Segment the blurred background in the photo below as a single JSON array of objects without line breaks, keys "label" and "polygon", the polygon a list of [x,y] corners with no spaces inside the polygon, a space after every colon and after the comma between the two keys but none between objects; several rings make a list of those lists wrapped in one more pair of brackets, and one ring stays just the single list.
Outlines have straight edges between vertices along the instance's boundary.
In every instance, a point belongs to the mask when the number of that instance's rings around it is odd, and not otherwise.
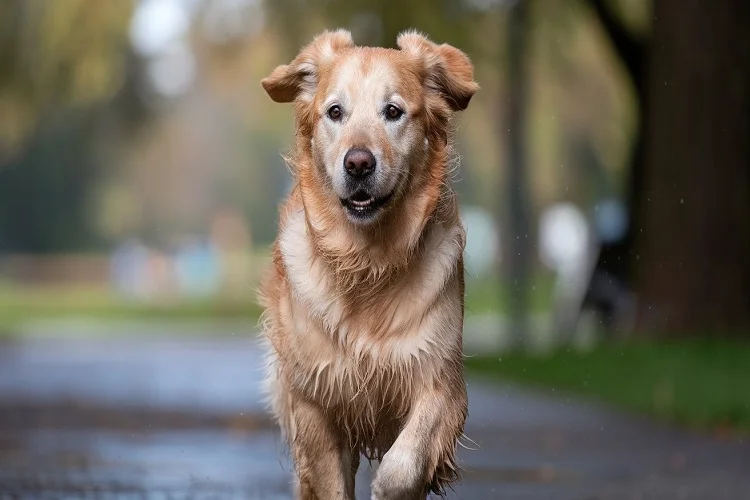
[{"label": "blurred background", "polygon": [[[4,0],[0,5],[0,392],[0,426],[10,433],[36,426],[55,429],[72,420],[86,430],[113,419],[113,408],[152,408],[131,420],[158,427],[204,425],[185,416],[185,408],[222,408],[234,417],[212,417],[215,427],[250,433],[259,423],[233,407],[254,398],[260,360],[253,345],[258,313],[254,294],[276,232],[277,208],[293,182],[280,155],[292,144],[292,108],[271,103],[258,82],[277,65],[289,61],[316,32],[333,27],[350,28],[357,44],[394,46],[398,32],[413,27],[464,50],[472,58],[481,90],[460,118],[457,139],[461,160],[455,183],[468,233],[465,344],[469,374],[492,383],[510,380],[544,391],[564,390],[666,422],[733,436],[750,431],[750,35],[750,4],[741,0],[708,3],[695,0],[308,0]],[[28,440],[16,444],[0,441],[0,465],[31,453]],[[152,409],[174,398],[186,407],[165,415]],[[0,489],[21,488],[15,472],[0,477]],[[473,404],[490,408],[500,390],[490,390]],[[54,438],[55,448],[69,458],[68,441]],[[21,467],[36,478],[38,457]],[[162,446],[148,460],[172,456]]]}]

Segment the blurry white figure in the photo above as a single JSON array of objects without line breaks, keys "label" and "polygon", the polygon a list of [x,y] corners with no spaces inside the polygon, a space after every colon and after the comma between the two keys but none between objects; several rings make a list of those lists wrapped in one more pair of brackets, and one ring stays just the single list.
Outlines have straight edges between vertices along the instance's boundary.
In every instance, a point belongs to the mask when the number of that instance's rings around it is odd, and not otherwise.
[{"label": "blurry white figure", "polygon": [[500,235],[491,213],[478,207],[468,206],[461,209],[461,218],[467,233],[467,238],[465,252],[465,264],[470,277],[477,277],[491,272],[500,258]]},{"label": "blurry white figure", "polygon": [[586,217],[575,204],[564,202],[552,206],[545,210],[540,218],[539,237],[540,257],[543,263],[556,272],[556,279],[553,298],[552,326],[558,336],[571,336],[575,331],[581,307],[589,282],[594,264],[593,240]]},{"label": "blurry white figure", "polygon": [[189,12],[185,3],[179,0],[141,0],[136,7],[130,25],[130,40],[133,47],[138,54],[144,57],[153,57],[158,55],[171,45],[183,39],[186,35],[190,26]]},{"label": "blurry white figure", "polygon": [[135,51],[147,60],[147,77],[152,90],[164,97],[176,97],[184,94],[191,88],[196,77],[196,61],[187,41],[190,28],[192,12],[190,2],[175,0],[141,0],[137,5],[130,26],[130,41]]}]

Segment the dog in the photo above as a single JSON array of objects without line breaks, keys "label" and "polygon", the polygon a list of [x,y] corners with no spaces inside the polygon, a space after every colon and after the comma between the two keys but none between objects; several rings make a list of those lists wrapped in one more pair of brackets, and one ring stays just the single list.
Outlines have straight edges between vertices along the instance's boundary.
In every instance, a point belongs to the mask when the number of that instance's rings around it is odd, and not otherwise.
[{"label": "dog", "polygon": [[295,141],[287,160],[294,178],[294,187],[280,209],[279,232],[273,248],[271,270],[261,285],[260,301],[264,309],[261,325],[268,352],[267,381],[271,409],[289,446],[296,473],[296,497],[302,499],[354,499],[354,482],[361,456],[379,462],[371,487],[373,500],[425,498],[431,491],[440,494],[460,476],[455,455],[469,410],[463,372],[464,250],[465,232],[460,221],[456,196],[450,185],[453,160],[451,118],[466,108],[478,88],[470,59],[456,47],[436,44],[416,31],[400,33],[396,49],[355,46],[349,31],[339,30],[320,33],[290,64],[278,66],[261,83],[273,102],[294,103]]}]

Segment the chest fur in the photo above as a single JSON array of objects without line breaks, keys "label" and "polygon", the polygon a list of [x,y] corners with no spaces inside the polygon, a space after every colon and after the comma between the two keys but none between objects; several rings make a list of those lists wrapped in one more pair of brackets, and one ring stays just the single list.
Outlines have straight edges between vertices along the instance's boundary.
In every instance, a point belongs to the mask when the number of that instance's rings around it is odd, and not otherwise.
[{"label": "chest fur", "polygon": [[303,215],[300,211],[291,216],[281,233],[278,243],[283,258],[286,286],[279,303],[281,327],[277,335],[284,336],[287,379],[297,390],[327,406],[361,399],[363,405],[386,405],[390,402],[409,399],[415,387],[433,382],[449,362],[461,357],[461,337],[463,313],[461,256],[463,249],[463,231],[461,227],[435,227],[426,235],[422,251],[405,271],[372,294],[366,289],[360,294],[357,289],[343,291],[327,264],[313,249]]}]

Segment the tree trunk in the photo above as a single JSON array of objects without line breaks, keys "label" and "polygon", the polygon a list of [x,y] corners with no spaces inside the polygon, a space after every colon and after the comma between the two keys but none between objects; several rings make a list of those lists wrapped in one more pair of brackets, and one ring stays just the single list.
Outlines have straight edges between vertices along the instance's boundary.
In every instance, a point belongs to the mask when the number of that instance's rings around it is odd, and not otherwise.
[{"label": "tree trunk", "polygon": [[507,228],[502,235],[504,243],[503,260],[505,284],[508,290],[510,324],[512,341],[518,346],[524,343],[528,330],[528,296],[533,258],[530,245],[530,203],[528,188],[525,147],[526,129],[525,117],[526,103],[526,91],[528,84],[526,69],[530,0],[520,0],[510,10],[508,24],[507,67],[507,78],[508,86],[505,121],[508,131],[507,175],[504,180],[506,184],[506,223],[502,227]]},{"label": "tree trunk", "polygon": [[750,2],[739,0],[708,2],[701,0],[655,0],[654,27],[649,61],[643,189],[635,207],[637,220],[634,261],[635,285],[639,307],[636,330],[664,336],[736,334],[750,334],[750,37],[746,34],[750,23]]},{"label": "tree trunk", "polygon": [[618,241],[602,242],[597,261],[581,308],[596,311],[602,324],[610,334],[619,335],[626,332],[632,322],[629,292],[632,288],[633,276],[633,251],[636,228],[641,227],[636,209],[643,188],[644,168],[644,137],[648,132],[645,117],[649,115],[647,93],[649,49],[649,40],[635,35],[627,27],[607,0],[589,0],[589,5],[599,21],[623,67],[633,90],[637,108],[637,119],[634,142],[631,148],[629,163],[630,172],[623,195],[628,217],[626,232]]}]

